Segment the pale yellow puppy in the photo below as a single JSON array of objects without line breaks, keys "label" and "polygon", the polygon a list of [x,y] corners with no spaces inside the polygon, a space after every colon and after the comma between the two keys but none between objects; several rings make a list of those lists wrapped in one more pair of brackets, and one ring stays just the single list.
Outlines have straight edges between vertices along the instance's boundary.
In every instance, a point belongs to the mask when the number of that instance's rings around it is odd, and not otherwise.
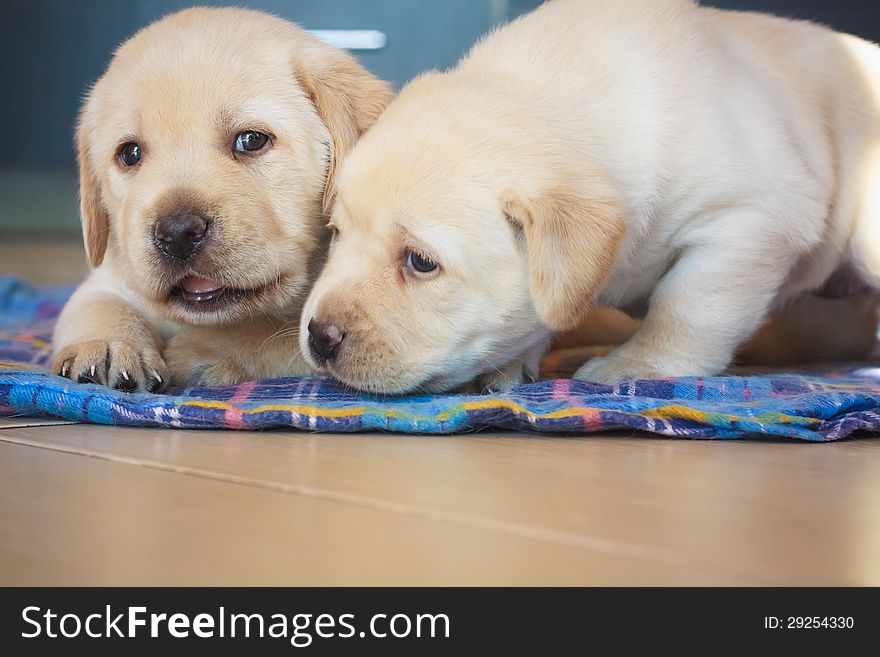
[{"label": "pale yellow puppy", "polygon": [[880,286],[880,49],[864,41],[811,24],[761,15],[703,8],[687,0],[554,0],[486,37],[449,73],[427,73],[407,86],[357,146],[340,171],[332,223],[337,232],[328,261],[302,312],[301,347],[313,364],[349,384],[377,392],[450,389],[480,376],[485,387],[506,387],[527,378],[551,331],[572,328],[596,302],[644,313],[645,319],[625,345],[579,369],[577,377],[604,382],[633,378],[718,374],[771,310],[843,276]]},{"label": "pale yellow puppy", "polygon": [[[109,67],[87,95],[77,131],[83,233],[92,273],[63,310],[54,336],[56,371],[77,380],[104,383],[128,390],[163,388],[171,375],[176,383],[230,383],[264,376],[304,374],[310,370],[297,351],[297,313],[326,252],[325,210],[331,200],[337,164],[390,100],[389,85],[373,77],[348,54],[322,44],[294,24],[253,10],[198,8],[170,15],[140,32],[120,47]],[[163,359],[163,338],[175,334]]]}]

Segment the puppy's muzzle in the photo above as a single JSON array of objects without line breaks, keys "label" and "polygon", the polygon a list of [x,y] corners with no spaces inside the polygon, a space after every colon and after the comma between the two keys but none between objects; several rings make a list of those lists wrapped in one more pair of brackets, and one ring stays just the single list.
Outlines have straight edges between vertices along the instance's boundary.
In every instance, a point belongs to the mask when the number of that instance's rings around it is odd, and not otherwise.
[{"label": "puppy's muzzle", "polygon": [[156,246],[162,253],[171,258],[182,261],[187,261],[193,258],[201,248],[207,235],[209,223],[205,217],[197,213],[189,212],[167,215],[157,220],[154,226],[154,238]]},{"label": "puppy's muzzle", "polygon": [[308,326],[309,335],[308,342],[309,348],[313,357],[320,363],[324,363],[334,360],[345,337],[345,332],[335,324],[329,324],[310,319]]}]

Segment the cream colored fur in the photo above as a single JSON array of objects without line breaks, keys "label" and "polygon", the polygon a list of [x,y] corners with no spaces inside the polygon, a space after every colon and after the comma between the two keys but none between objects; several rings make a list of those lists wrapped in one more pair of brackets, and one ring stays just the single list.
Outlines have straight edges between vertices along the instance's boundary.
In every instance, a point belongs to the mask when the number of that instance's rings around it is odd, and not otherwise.
[{"label": "cream colored fur", "polygon": [[[575,326],[596,302],[645,313],[645,320],[624,346],[583,366],[578,377],[607,383],[634,377],[716,374],[727,366],[736,348],[756,330],[770,310],[819,287],[839,268],[851,265],[869,284],[880,286],[880,49],[864,41],[812,24],[763,15],[702,8],[687,0],[554,0],[486,37],[452,71],[426,73],[406,87],[359,143],[338,174],[338,199],[331,219],[338,231],[326,266],[303,309],[300,337],[304,353],[308,345],[305,327],[312,318],[338,326],[346,334],[336,356],[323,368],[347,383],[378,392],[450,389],[477,377],[509,385],[518,381],[551,332]],[[439,269],[428,275],[415,273],[405,262],[412,249],[436,261]]]},{"label": "cream colored fur", "polygon": [[[171,378],[177,383],[231,383],[262,376],[308,373],[309,369],[297,349],[298,311],[323,259],[327,242],[324,209],[331,201],[337,164],[390,100],[389,85],[374,78],[349,55],[320,43],[294,24],[252,10],[199,8],[172,14],[138,33],[119,48],[105,74],[97,81],[84,102],[77,133],[84,240],[93,272],[64,309],[56,330],[54,368],[65,376],[128,388],[161,388]],[[153,226],[160,214],[187,209],[192,204],[211,221],[204,248],[186,271],[170,265],[155,246]],[[209,276],[230,288],[254,291],[232,305],[213,311],[199,311],[173,302],[169,294],[185,275]],[[232,152],[236,134],[253,128],[271,135],[271,144],[257,155],[241,157]],[[142,161],[132,168],[120,166],[119,146],[131,140],[142,144]],[[163,359],[163,341],[173,336]]]}]

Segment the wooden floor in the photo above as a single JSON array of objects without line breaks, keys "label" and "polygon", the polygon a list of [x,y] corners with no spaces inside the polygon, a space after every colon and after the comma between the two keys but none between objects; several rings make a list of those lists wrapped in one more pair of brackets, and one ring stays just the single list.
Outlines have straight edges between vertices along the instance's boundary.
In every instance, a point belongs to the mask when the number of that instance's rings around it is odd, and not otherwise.
[{"label": "wooden floor", "polygon": [[[281,432],[255,433],[128,429],[82,425],[33,426],[29,420],[0,419],[0,584],[373,584],[620,585],[655,584],[880,585],[880,439],[865,437],[824,446],[789,442],[693,441],[616,434],[575,437],[481,433],[453,438],[378,434],[340,435]],[[48,280],[62,272],[34,271],[34,250],[0,246],[1,273],[25,273]]]}]

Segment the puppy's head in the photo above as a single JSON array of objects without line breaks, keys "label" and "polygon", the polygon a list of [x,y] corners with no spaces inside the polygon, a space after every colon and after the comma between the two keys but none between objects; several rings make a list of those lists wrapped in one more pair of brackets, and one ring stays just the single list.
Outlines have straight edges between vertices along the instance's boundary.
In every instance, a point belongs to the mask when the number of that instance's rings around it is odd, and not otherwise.
[{"label": "puppy's head", "polygon": [[296,307],[325,247],[323,214],[332,199],[336,165],[389,101],[388,85],[373,78],[348,55],[318,42],[293,24],[258,12],[235,9],[193,9],[174,14],[144,29],[120,47],[104,76],[93,87],[82,110],[77,133],[84,238],[91,266],[105,265],[128,291],[165,318],[198,324],[228,322],[253,312],[287,312]]},{"label": "puppy's head", "polygon": [[304,307],[300,332],[301,348],[314,365],[350,385],[375,392],[444,391],[506,364],[546,337],[549,330],[570,328],[592,304],[610,271],[622,232],[619,210],[607,180],[589,165],[572,172],[558,163],[575,164],[565,157],[547,156],[553,149],[541,136],[528,144],[529,120],[502,116],[492,98],[477,92],[476,99],[430,75],[408,87],[364,137],[342,168],[331,222],[334,233],[328,260]]}]

